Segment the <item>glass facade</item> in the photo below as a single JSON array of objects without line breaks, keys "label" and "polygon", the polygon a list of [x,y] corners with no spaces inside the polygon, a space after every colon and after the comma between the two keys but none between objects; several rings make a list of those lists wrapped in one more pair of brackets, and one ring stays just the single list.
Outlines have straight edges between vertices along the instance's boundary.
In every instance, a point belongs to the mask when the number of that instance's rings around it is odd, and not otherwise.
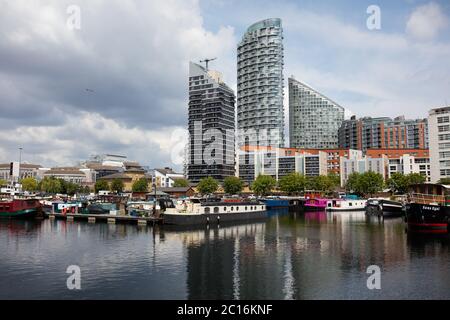
[{"label": "glass facade", "polygon": [[289,116],[290,148],[297,148],[322,149],[338,148],[338,130],[344,119],[344,108],[306,85],[292,78],[289,78]]},{"label": "glass facade", "polygon": [[239,145],[284,146],[283,75],[283,60],[282,27],[280,18],[262,20],[249,27],[238,46],[237,53],[237,117]]},{"label": "glass facade", "polygon": [[233,90],[222,81],[220,73],[213,71],[208,71],[200,65],[191,62],[189,73],[189,109],[188,124],[189,136],[187,170],[187,177],[192,182],[197,182],[206,177],[210,176],[220,181],[229,176],[234,176],[235,172],[235,143],[234,139],[235,121],[235,96]]},{"label": "glass facade", "polygon": [[428,127],[426,119],[408,120],[401,116],[393,119],[386,117],[380,117],[376,118],[366,117],[360,119],[352,118],[344,121],[339,129],[339,147],[357,149],[365,151],[368,149],[378,148],[387,149],[424,149],[428,148]]}]

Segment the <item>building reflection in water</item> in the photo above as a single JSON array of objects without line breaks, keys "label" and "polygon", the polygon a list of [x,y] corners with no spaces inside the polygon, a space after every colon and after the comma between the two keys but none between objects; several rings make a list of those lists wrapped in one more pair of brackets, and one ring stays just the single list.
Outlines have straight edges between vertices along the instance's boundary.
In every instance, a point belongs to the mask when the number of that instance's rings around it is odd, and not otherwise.
[{"label": "building reflection in water", "polygon": [[[343,213],[310,212],[289,213],[273,214],[267,221],[236,225],[222,225],[218,227],[183,228],[166,226],[140,227],[131,225],[56,221],[4,221],[0,223],[0,264],[7,275],[2,279],[5,288],[13,284],[17,273],[40,285],[32,288],[16,288],[14,293],[4,291],[3,296],[27,297],[74,298],[73,293],[69,293],[54,284],[56,280],[64,283],[67,264],[78,263],[82,266],[86,284],[82,298],[152,298],[225,299],[359,299],[394,298],[450,298],[450,244],[449,236],[414,235],[405,232],[405,225],[402,219],[380,219],[353,212]],[[371,265],[378,265],[382,270],[382,290],[367,290],[367,267]]]},{"label": "building reflection in water", "polygon": [[[368,276],[366,272],[368,265],[378,265],[387,274],[386,279],[396,278],[396,274],[409,266],[416,250],[409,247],[418,245],[408,240],[402,219],[380,219],[368,216],[363,212],[334,214],[322,212],[310,212],[305,214],[273,216],[265,223],[251,224],[200,230],[180,234],[186,247],[187,263],[187,278],[188,298],[193,299],[312,299],[320,298],[345,299],[378,298],[396,294],[392,291],[376,292],[367,290],[366,281]],[[444,262],[440,269],[448,268],[448,238],[439,242],[430,244],[435,249],[418,249],[420,253],[429,256],[442,255]],[[424,245],[419,241],[419,248]],[[384,286],[390,287],[389,283]]]}]

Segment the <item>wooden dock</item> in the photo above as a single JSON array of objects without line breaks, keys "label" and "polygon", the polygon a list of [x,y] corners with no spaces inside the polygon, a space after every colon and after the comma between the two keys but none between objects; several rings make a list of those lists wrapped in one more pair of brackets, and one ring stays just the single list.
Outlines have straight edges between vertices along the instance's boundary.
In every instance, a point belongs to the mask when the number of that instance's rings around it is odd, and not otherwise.
[{"label": "wooden dock", "polygon": [[97,214],[87,214],[69,213],[65,214],[59,213],[48,213],[46,216],[50,219],[64,219],[69,222],[77,220],[84,220],[90,223],[95,223],[99,221],[106,222],[110,224],[121,223],[134,223],[138,225],[147,225],[163,224],[163,218],[151,217],[139,217],[124,215]]}]

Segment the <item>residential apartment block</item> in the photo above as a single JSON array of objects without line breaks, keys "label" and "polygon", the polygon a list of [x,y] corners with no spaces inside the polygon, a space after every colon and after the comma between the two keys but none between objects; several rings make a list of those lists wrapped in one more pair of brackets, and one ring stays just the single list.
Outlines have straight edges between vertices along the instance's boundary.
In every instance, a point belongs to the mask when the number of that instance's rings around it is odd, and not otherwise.
[{"label": "residential apartment block", "polygon": [[235,96],[233,90],[226,85],[223,81],[220,73],[216,71],[208,70],[202,66],[191,62],[189,69],[189,113],[188,120],[189,140],[187,168],[187,177],[192,182],[197,182],[206,177],[210,176],[220,181],[226,177],[235,175],[235,142],[234,138],[235,120]]},{"label": "residential apartment block", "polygon": [[255,23],[248,28],[238,45],[237,52],[237,118],[239,146],[248,145],[255,145],[280,147],[284,146],[284,141],[283,74],[284,59],[283,48],[283,33],[281,19],[273,18],[263,20]]},{"label": "residential apartment block", "polygon": [[436,183],[441,179],[450,177],[450,106],[430,110],[428,119],[429,133],[430,164],[431,166],[431,182]]},{"label": "residential apartment block", "polygon": [[402,116],[393,119],[386,117],[376,118],[366,117],[358,119],[354,116],[349,120],[345,120],[342,124],[338,131],[339,148],[347,148],[356,149],[365,151],[370,148],[389,149],[428,149],[428,130],[427,119],[407,120]]},{"label": "residential apartment block", "polygon": [[344,108],[328,98],[303,83],[292,78],[289,78],[289,126],[290,148],[312,148],[317,149],[338,148],[338,131],[344,119]]}]

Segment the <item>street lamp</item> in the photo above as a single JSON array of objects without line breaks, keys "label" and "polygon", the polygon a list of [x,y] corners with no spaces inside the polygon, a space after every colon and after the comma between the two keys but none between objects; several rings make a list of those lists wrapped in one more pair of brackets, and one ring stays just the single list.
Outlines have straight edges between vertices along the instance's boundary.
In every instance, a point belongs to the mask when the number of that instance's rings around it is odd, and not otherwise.
[{"label": "street lamp", "polygon": [[156,215],[156,183],[154,182],[153,181],[152,188],[154,192],[154,197],[153,210],[153,214]]},{"label": "street lamp", "polygon": [[23,148],[21,147],[19,147],[19,161],[18,176],[18,182],[20,182],[21,168],[21,164],[22,152]]}]

